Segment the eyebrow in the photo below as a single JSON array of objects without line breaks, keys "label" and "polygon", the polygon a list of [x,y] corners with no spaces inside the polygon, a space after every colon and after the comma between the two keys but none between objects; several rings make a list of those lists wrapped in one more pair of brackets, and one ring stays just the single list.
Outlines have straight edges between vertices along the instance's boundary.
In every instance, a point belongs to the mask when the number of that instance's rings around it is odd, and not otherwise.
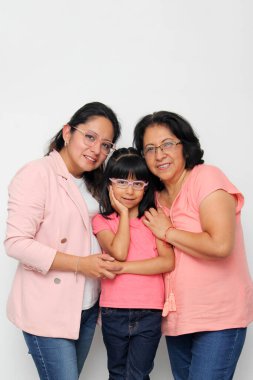
[{"label": "eyebrow", "polygon": [[[85,131],[81,131],[84,133],[89,132],[94,134],[99,137],[100,137],[98,133],[92,130],[89,129]],[[114,142],[109,139],[108,139],[104,138],[106,139],[101,138],[101,141],[104,141],[112,143]]]},{"label": "eyebrow", "polygon": [[[162,140],[160,144],[160,145],[166,141],[169,140],[173,142],[176,141],[174,139],[170,138],[166,138]],[[145,147],[151,145],[152,146],[156,146],[152,143],[149,143],[145,145]]]}]

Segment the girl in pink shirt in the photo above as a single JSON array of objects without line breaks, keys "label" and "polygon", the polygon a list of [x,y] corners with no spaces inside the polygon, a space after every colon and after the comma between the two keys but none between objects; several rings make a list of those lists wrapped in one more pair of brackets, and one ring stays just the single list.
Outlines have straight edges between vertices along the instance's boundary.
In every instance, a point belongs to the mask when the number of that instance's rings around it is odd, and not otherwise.
[{"label": "girl in pink shirt", "polygon": [[143,158],[132,148],[123,148],[114,152],[107,164],[104,179],[104,184],[101,196],[101,214],[96,216],[93,220],[93,230],[103,250],[122,263],[122,269],[114,280],[102,279],[100,303],[101,309],[103,338],[107,350],[110,379],[149,379],[149,374],[153,367],[153,362],[161,334],[161,320],[164,301],[164,286],[162,273],[171,271],[174,266],[174,252],[170,245],[155,237],[142,221],[143,213],[150,207],[154,207],[154,191],[150,179],[150,175]]}]

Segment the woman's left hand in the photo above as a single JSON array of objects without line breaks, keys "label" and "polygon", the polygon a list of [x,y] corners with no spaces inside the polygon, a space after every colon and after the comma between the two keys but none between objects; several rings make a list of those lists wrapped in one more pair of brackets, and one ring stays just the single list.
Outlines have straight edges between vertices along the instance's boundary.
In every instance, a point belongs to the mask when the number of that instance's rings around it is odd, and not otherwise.
[{"label": "woman's left hand", "polygon": [[147,226],[158,239],[164,240],[165,238],[165,234],[168,228],[173,226],[169,217],[165,215],[164,211],[160,208],[156,209],[152,208],[150,209],[144,213],[143,223]]}]

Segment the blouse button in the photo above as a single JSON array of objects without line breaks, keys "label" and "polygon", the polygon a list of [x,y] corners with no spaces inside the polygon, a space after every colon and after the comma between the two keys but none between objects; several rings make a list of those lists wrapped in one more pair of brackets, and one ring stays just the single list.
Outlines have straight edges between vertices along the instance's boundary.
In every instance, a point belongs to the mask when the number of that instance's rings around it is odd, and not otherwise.
[{"label": "blouse button", "polygon": [[63,244],[67,242],[67,238],[63,238],[62,240],[61,238],[61,243]]}]

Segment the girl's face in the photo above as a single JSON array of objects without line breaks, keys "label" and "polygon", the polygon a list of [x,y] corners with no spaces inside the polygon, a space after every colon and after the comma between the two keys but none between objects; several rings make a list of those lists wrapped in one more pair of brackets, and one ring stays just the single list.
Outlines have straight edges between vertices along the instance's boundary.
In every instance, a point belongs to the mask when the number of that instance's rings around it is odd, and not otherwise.
[{"label": "girl's face", "polygon": [[[101,146],[112,142],[114,134],[112,123],[104,117],[100,116],[97,116],[87,121],[85,124],[80,124],[75,128],[79,128],[72,133],[70,125],[65,125],[63,129],[63,137],[66,145],[60,152],[61,155],[70,173],[76,177],[80,177],[84,174],[82,173],[91,171],[100,167],[105,160],[107,156]],[[83,133],[87,132],[89,131],[97,137],[96,141],[93,146],[89,146],[85,143],[85,139]]]},{"label": "girl's face", "polygon": [[130,181],[129,185],[125,188],[120,187],[120,184],[114,183],[116,182],[111,181],[111,184],[115,198],[130,211],[131,211],[131,216],[137,217],[138,213],[138,207],[143,198],[145,190],[145,188],[141,189],[136,189],[132,182],[136,181],[140,182],[134,178],[129,176],[126,180]]},{"label": "girl's face", "polygon": [[[143,148],[146,162],[148,167],[152,173],[161,179],[165,183],[172,184],[177,182],[180,177],[185,169],[185,160],[183,156],[183,147],[178,138],[165,126],[156,124],[151,126],[146,129],[144,134],[143,141]],[[170,148],[162,150],[159,146],[168,142],[172,143]],[[158,148],[154,151],[154,149],[150,149],[151,152],[148,151],[150,147],[154,147]]]}]

